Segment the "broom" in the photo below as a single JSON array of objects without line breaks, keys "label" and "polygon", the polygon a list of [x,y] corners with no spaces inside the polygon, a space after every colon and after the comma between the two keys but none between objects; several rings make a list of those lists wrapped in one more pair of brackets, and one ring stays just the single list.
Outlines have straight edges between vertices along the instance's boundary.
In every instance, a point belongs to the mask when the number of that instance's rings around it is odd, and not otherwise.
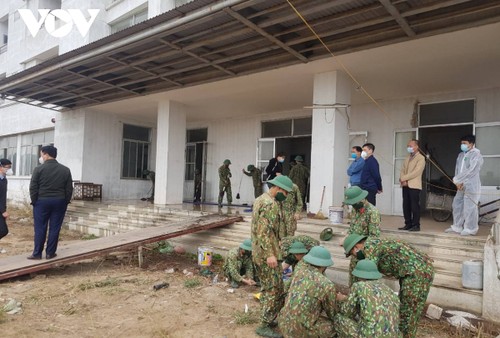
[{"label": "broom", "polygon": [[321,199],[319,211],[314,215],[315,220],[316,219],[326,219],[322,212],[322,208],[324,197],[326,186],[323,186],[322,196]]},{"label": "broom", "polygon": [[241,175],[239,186],[237,196],[236,194],[236,199],[239,200],[240,198],[240,193],[241,185],[243,177],[243,175]]}]

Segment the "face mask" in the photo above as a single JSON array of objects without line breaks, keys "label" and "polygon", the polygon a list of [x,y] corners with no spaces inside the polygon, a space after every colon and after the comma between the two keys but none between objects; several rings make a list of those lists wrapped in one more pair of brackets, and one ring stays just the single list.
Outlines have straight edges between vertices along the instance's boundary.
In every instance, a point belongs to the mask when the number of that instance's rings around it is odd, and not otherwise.
[{"label": "face mask", "polygon": [[368,154],[364,151],[362,151],[361,156],[364,160],[366,158]]},{"label": "face mask", "polygon": [[283,163],[284,162],[284,158],[278,158],[278,162]]},{"label": "face mask", "polygon": [[461,151],[466,152],[469,150],[468,146],[465,144],[461,144]]},{"label": "face mask", "polygon": [[357,203],[352,205],[352,207],[356,210],[358,210],[362,208],[364,204],[363,202],[359,202]]},{"label": "face mask", "polygon": [[356,159],[357,158],[357,154],[355,153],[351,153],[351,158]]},{"label": "face mask", "polygon": [[284,201],[286,199],[286,195],[284,193],[280,192],[278,192],[275,197],[276,200],[280,202]]},{"label": "face mask", "polygon": [[39,162],[40,164],[44,164],[44,158],[41,156],[40,155]]},{"label": "face mask", "polygon": [[363,260],[365,259],[365,255],[364,255],[363,251],[360,250],[356,252],[356,256],[357,260]]},{"label": "face mask", "polygon": [[10,168],[6,171],[6,175],[9,176],[14,174],[13,170]]},{"label": "face mask", "polygon": [[408,153],[412,154],[414,151],[412,147],[408,147],[407,149]]}]

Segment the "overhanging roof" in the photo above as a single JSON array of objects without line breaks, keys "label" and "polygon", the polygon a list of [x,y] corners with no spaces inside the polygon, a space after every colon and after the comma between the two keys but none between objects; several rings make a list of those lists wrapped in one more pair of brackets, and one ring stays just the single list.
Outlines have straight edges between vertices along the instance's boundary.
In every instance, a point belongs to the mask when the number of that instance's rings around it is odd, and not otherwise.
[{"label": "overhanging roof", "polygon": [[[316,60],[332,56],[308,28],[286,0],[235,0],[219,1],[197,0],[132,27],[57,57],[0,81],[0,94],[8,99],[46,108],[61,110],[74,109],[206,83],[280,67]],[[292,0],[290,1],[336,55],[477,26],[500,21],[500,2],[487,0],[451,0],[447,1],[419,0]]]}]

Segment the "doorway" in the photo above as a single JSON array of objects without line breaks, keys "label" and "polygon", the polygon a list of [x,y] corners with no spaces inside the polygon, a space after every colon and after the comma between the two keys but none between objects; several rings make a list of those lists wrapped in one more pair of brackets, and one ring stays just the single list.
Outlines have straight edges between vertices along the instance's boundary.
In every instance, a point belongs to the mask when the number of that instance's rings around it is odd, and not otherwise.
[{"label": "doorway", "polygon": [[[207,128],[187,130],[187,140],[185,152],[185,166],[183,194],[183,202],[193,202],[197,198],[199,202],[204,202],[206,189],[205,181],[206,175],[207,149]],[[199,190],[195,198],[195,192],[196,188],[195,185],[198,180]]]},{"label": "doorway", "polygon": [[293,166],[295,162],[294,160],[296,156],[301,155],[304,161],[303,164],[310,168],[311,160],[311,136],[306,136],[302,137],[297,137],[277,138],[275,142],[275,153],[282,152],[286,153],[286,158],[283,164],[283,174],[288,175],[292,166]]}]

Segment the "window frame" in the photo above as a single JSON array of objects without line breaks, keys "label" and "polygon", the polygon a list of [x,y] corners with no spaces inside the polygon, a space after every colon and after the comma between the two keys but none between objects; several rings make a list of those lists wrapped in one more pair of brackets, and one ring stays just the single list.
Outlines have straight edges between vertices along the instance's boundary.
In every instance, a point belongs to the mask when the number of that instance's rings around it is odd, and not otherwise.
[{"label": "window frame", "polygon": [[[121,158],[120,179],[131,180],[148,180],[147,176],[143,174],[144,170],[149,169],[149,164],[151,156],[151,146],[152,128],[150,127],[143,126],[125,123],[123,123],[122,128],[122,145]],[[124,176],[125,162],[125,158],[126,142],[136,145],[135,156],[135,176]],[[126,126],[146,129],[148,133],[148,141],[133,139],[124,137],[124,130]],[[140,164],[141,169],[139,174],[137,162],[138,162],[139,150],[140,146],[142,148],[141,157],[141,166]],[[130,155],[128,159],[129,163],[129,168],[128,172],[130,175]],[[145,146],[147,146],[147,151],[143,151]]]}]

